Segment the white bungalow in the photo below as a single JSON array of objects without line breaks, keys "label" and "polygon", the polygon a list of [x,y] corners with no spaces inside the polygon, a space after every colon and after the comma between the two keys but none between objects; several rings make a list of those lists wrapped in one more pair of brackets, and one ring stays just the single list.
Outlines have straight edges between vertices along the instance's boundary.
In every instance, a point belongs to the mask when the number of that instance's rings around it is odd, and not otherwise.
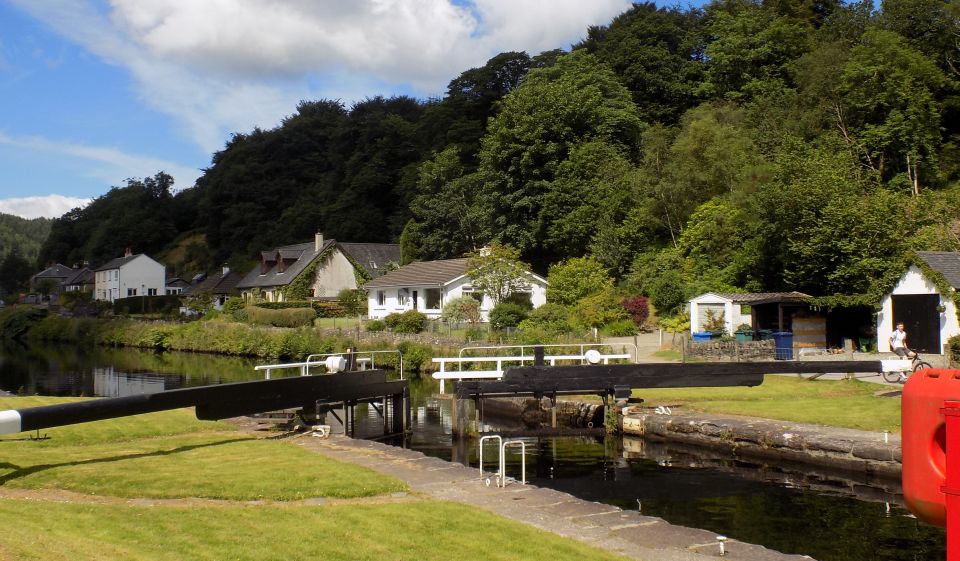
[{"label": "white bungalow", "polygon": [[[491,298],[473,286],[467,272],[468,258],[446,260],[418,262],[407,265],[368,282],[364,287],[368,293],[368,316],[372,319],[381,319],[392,313],[399,313],[416,309],[432,319],[440,318],[444,304],[461,296],[470,296],[481,302],[480,310],[483,321],[488,321],[493,304]],[[534,309],[546,303],[547,280],[527,270],[524,274],[526,283],[519,292],[527,294]]]},{"label": "white bungalow", "polygon": [[960,284],[960,252],[916,252],[917,257],[923,261],[935,275],[940,275],[943,282],[950,287],[948,294],[942,294],[934,280],[930,278],[916,265],[910,266],[890,293],[884,296],[876,319],[877,347],[880,352],[890,352],[889,337],[897,323],[904,322],[909,347],[922,353],[943,354],[945,345],[950,337],[960,334],[956,307],[952,296]]},{"label": "white bungalow", "polygon": [[144,254],[133,255],[128,249],[124,257],[114,259],[95,270],[95,280],[94,299],[99,300],[113,302],[118,299],[136,296],[153,296],[164,294],[166,283],[165,266]]}]

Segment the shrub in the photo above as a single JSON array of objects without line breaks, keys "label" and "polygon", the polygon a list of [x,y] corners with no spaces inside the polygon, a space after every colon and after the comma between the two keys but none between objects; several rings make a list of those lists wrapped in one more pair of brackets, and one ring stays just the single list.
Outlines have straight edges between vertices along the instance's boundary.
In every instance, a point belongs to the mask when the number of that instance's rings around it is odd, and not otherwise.
[{"label": "shrub", "polygon": [[576,304],[571,315],[572,323],[584,327],[598,328],[620,320],[627,319],[627,313],[621,305],[621,299],[615,294],[614,289],[610,288],[586,297]]},{"label": "shrub", "polygon": [[469,296],[463,296],[451,300],[444,305],[442,312],[442,318],[447,321],[453,323],[461,323],[466,322],[473,323],[477,323],[481,321],[480,306],[480,302],[474,298]]},{"label": "shrub", "polygon": [[569,321],[568,321],[570,313],[567,307],[556,303],[547,303],[533,310],[528,314],[527,318],[520,322],[518,327],[522,330],[537,330],[553,335],[566,332],[570,330]]},{"label": "shrub", "polygon": [[311,308],[266,309],[260,306],[252,306],[247,309],[248,320],[255,325],[269,325],[279,327],[301,327],[311,325],[316,316],[316,312]]},{"label": "shrub", "polygon": [[23,306],[9,308],[9,309],[0,312],[0,338],[17,339],[22,338],[31,327],[42,319],[47,315],[46,311],[41,309]]},{"label": "shrub", "polygon": [[510,327],[517,327],[522,321],[528,317],[529,313],[528,309],[519,304],[504,301],[498,304],[490,311],[490,325],[495,329],[502,329]]},{"label": "shrub", "polygon": [[385,330],[387,326],[383,320],[375,319],[367,322],[365,326],[366,331],[371,332],[381,332]]},{"label": "shrub", "polygon": [[637,331],[637,325],[632,319],[626,319],[607,324],[602,330],[604,335],[614,337],[623,337],[636,335]]},{"label": "shrub", "polygon": [[367,292],[361,289],[343,289],[338,293],[337,300],[337,304],[343,311],[345,316],[356,316],[364,314],[367,310]]},{"label": "shrub", "polygon": [[402,353],[405,371],[414,372],[421,372],[427,368],[432,364],[431,360],[434,354],[432,347],[426,345],[408,341],[404,341],[399,344],[397,348]]},{"label": "shrub", "polygon": [[649,318],[649,299],[645,296],[637,295],[626,298],[622,301],[622,305],[636,326],[643,326]]},{"label": "shrub", "polygon": [[175,313],[179,310],[181,303],[179,295],[159,295],[157,296],[135,296],[118,299],[113,302],[113,310],[115,314],[158,314],[170,315]]},{"label": "shrub", "polygon": [[951,366],[955,367],[956,365],[960,364],[960,335],[956,335],[949,338],[947,342],[949,350]]},{"label": "shrub", "polygon": [[236,321],[242,322],[247,320],[246,304],[242,298],[238,297],[230,297],[224,304],[222,310],[224,314]]},{"label": "shrub", "polygon": [[409,310],[405,312],[389,314],[384,320],[386,326],[396,333],[420,333],[425,329],[428,319],[425,315],[415,310]]}]

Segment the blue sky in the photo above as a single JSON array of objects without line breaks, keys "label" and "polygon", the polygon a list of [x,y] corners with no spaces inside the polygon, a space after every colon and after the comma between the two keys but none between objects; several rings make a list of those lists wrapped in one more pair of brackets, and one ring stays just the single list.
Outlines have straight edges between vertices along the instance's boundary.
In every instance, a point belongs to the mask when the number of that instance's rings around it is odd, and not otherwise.
[{"label": "blue sky", "polygon": [[410,94],[422,98],[442,95],[448,82],[465,69],[481,65],[491,56],[509,50],[539,51],[568,46],[581,38],[589,25],[606,23],[630,6],[627,0],[201,0],[0,0],[0,211],[25,217],[56,216],[123,183],[126,178],[151,176],[161,169],[175,178],[177,188],[189,187],[232,133],[276,126],[303,99],[338,99],[348,104],[372,95]]}]

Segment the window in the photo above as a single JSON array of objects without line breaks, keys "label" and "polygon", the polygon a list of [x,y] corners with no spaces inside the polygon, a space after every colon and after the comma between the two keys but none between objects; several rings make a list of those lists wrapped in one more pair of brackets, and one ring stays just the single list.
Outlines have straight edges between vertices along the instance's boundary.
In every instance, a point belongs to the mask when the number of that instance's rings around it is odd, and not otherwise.
[{"label": "window", "polygon": [[377,299],[377,306],[381,307],[385,306],[385,302],[386,298],[385,295],[385,291],[381,290],[378,290],[376,295]]},{"label": "window", "polygon": [[409,304],[409,289],[403,288],[398,289],[398,305],[404,307]]},{"label": "window", "polygon": [[150,296],[157,296],[157,289],[155,288],[148,288],[147,291],[147,295]]},{"label": "window", "polygon": [[529,304],[532,308],[532,291],[526,291],[522,290],[513,292],[508,297],[510,301],[518,303],[524,303]]},{"label": "window", "polygon": [[138,295],[137,294],[137,290],[133,288],[128,288],[127,291],[127,296],[129,297]]},{"label": "window", "polygon": [[425,308],[428,309],[440,309],[442,305],[441,299],[442,301],[441,290],[438,288],[429,288],[424,290]]}]

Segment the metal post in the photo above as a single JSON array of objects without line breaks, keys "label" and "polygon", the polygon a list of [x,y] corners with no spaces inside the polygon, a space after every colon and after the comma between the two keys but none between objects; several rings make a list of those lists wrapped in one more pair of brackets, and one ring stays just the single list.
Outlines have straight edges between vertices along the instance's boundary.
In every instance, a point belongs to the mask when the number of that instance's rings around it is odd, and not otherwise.
[{"label": "metal post", "polygon": [[960,561],[960,400],[946,400],[941,411],[945,418],[946,430],[946,471],[945,484],[940,488],[945,495],[946,513],[947,561]]}]

